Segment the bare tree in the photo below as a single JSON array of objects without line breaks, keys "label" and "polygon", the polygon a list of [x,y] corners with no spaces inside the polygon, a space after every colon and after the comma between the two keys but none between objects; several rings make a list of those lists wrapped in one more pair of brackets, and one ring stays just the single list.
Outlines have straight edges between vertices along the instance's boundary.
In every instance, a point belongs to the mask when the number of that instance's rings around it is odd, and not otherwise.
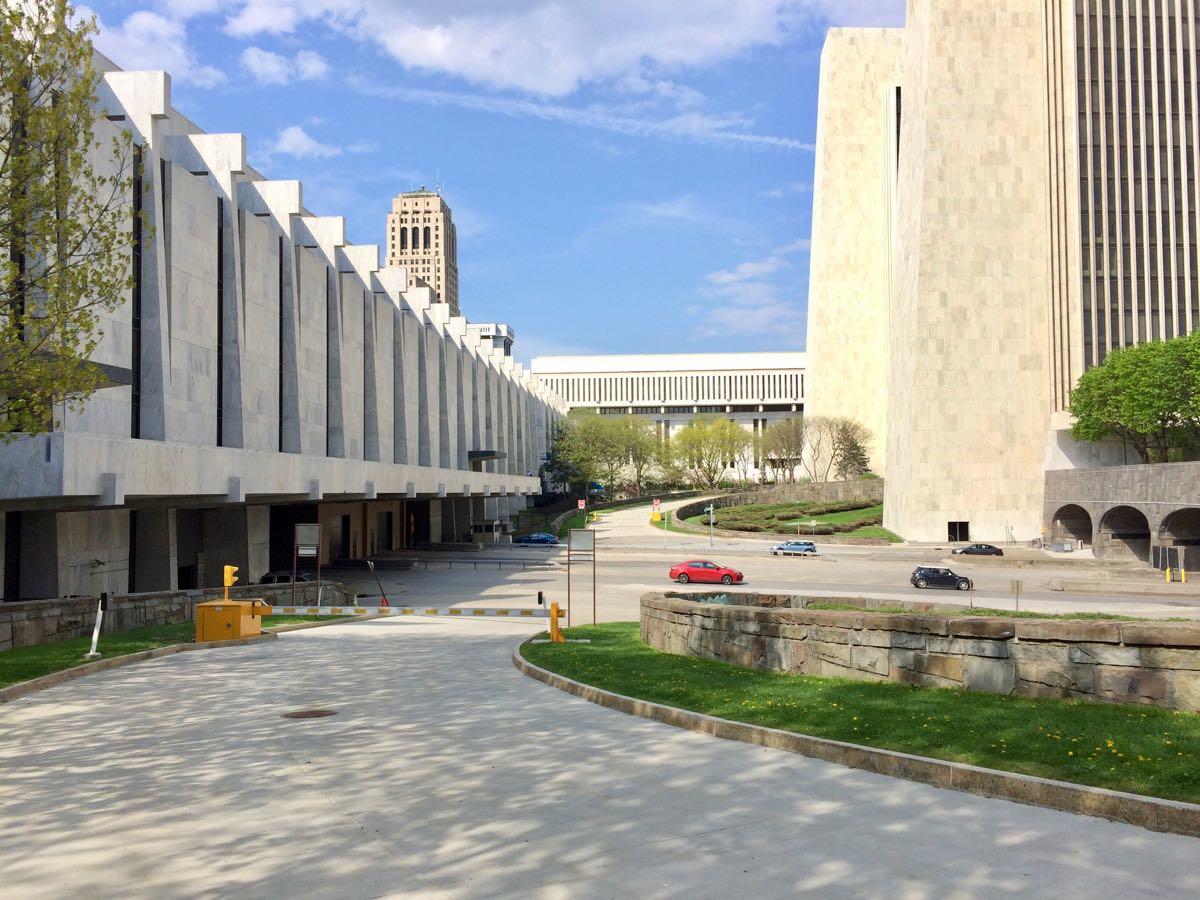
[{"label": "bare tree", "polygon": [[834,417],[822,416],[806,416],[803,421],[804,441],[804,452],[801,459],[801,464],[805,472],[813,482],[827,482],[837,462],[837,438],[840,420]]},{"label": "bare tree", "polygon": [[806,441],[805,420],[801,418],[793,418],[780,421],[766,429],[762,441],[763,454],[772,470],[783,475],[783,480],[794,484],[796,467],[801,465]]}]

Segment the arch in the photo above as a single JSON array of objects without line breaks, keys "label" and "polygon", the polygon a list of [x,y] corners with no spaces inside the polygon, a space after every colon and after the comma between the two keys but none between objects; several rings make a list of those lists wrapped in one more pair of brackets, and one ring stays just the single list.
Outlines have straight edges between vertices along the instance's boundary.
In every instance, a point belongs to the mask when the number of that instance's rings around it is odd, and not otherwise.
[{"label": "arch", "polygon": [[1091,515],[1082,507],[1076,504],[1067,504],[1056,511],[1051,520],[1051,527],[1049,531],[1052,542],[1069,541],[1082,541],[1085,546],[1091,546],[1093,539],[1093,523]]},{"label": "arch", "polygon": [[1101,519],[1097,537],[1096,556],[1107,559],[1135,559],[1149,563],[1151,538],[1149,522],[1145,514],[1132,506],[1117,506],[1107,511]]},{"label": "arch", "polygon": [[1165,517],[1159,529],[1159,545],[1168,548],[1173,547],[1180,548],[1177,554],[1168,550],[1167,565],[1180,565],[1189,570],[1194,571],[1200,568],[1200,508],[1188,507],[1174,511]]},{"label": "arch", "polygon": [[428,249],[432,246],[431,241],[431,230],[429,225],[424,226],[423,243],[424,248]]},{"label": "arch", "polygon": [[419,249],[419,229],[416,225],[411,228],[411,249],[415,251]]},{"label": "arch", "polygon": [[407,250],[408,246],[408,228],[401,228],[399,237],[400,239],[400,250],[403,251]]}]

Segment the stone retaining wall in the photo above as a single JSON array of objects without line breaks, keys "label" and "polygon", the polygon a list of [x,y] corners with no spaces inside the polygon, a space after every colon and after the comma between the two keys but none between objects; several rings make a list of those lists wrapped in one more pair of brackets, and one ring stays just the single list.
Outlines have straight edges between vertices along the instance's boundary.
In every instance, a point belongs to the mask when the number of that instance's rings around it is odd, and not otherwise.
[{"label": "stone retaining wall", "polygon": [[[1149,705],[1200,712],[1200,623],[1111,622],[955,616],[952,611],[935,615],[871,613],[868,606],[877,600],[706,592],[686,593],[646,593],[641,600],[641,639],[663,652],[714,659],[756,669],[1021,695]],[[803,608],[818,599],[864,606],[863,612],[816,610]],[[728,598],[730,605],[681,599],[686,596]],[[935,608],[936,604],[912,604],[912,608]]]},{"label": "stone retaining wall", "polygon": [[[8,603],[0,603],[0,651],[21,647],[37,645],[92,634],[98,598],[81,597]],[[180,623],[193,620],[196,603],[219,598],[224,594],[221,588],[137,594],[112,598],[102,626],[102,633],[122,632],[146,626]],[[237,585],[229,591],[232,598],[261,598],[273,604],[291,605],[292,585]],[[350,605],[356,598],[349,588],[335,582],[323,582],[321,586],[322,597],[326,605]],[[297,603],[307,605],[317,602],[316,583],[299,583],[296,592]]]}]

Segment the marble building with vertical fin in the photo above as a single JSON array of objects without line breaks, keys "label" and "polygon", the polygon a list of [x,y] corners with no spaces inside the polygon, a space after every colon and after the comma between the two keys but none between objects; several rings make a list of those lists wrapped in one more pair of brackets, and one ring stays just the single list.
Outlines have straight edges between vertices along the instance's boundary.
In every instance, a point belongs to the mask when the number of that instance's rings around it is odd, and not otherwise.
[{"label": "marble building with vertical fin", "polygon": [[97,139],[103,144],[122,129],[132,133],[138,164],[129,203],[135,236],[129,263],[135,284],[128,299],[101,318],[102,337],[92,359],[109,380],[80,410],[58,409],[54,430],[0,445],[0,564],[4,600],[168,590],[219,585],[222,564],[239,565],[244,582],[290,565],[294,524],[321,523],[323,563],[431,543],[487,539],[542,486],[536,474],[564,405],[486,333],[470,323],[424,279],[412,283],[406,267],[381,265],[378,247],[348,242],[343,217],[317,214],[305,207],[300,181],[267,179],[247,163],[244,134],[208,134],[172,106],[170,76],[163,71],[124,71],[99,55]]},{"label": "marble building with vertical fin", "polygon": [[[1115,348],[1182,335],[1200,328],[1200,272],[1196,254],[1200,223],[1200,109],[1197,95],[1200,4],[1195,0],[909,0],[904,28],[831,30],[823,53],[814,205],[809,352],[813,359],[809,411],[857,416],[886,436],[873,464],[886,478],[885,526],[914,540],[1025,540],[1051,534],[1063,518],[1047,506],[1047,474],[1107,467],[1124,463],[1120,444],[1080,444],[1070,437],[1069,394],[1081,374]],[[1135,527],[1091,518],[1072,529],[1101,547],[1134,546],[1144,559],[1151,545],[1171,540],[1166,514],[1149,510]]]}]

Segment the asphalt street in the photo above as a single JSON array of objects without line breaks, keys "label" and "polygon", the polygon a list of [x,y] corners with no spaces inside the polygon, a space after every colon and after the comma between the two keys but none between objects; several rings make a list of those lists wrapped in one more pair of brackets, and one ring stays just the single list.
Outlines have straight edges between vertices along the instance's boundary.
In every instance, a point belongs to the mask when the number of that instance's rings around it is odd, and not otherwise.
[{"label": "asphalt street", "polygon": [[[1028,567],[1015,561],[998,564],[958,556],[949,561],[950,568],[969,576],[977,587],[970,593],[947,590],[917,590],[908,582],[915,565],[946,565],[945,551],[934,548],[841,545],[817,541],[822,553],[816,558],[771,556],[768,548],[779,539],[716,540],[664,531],[650,525],[647,507],[609,512],[593,527],[597,534],[596,579],[596,617],[598,621],[637,620],[641,593],[680,588],[668,580],[667,571],[673,564],[698,557],[742,570],[747,581],[735,590],[788,593],[815,593],[831,596],[868,596],[892,600],[923,600],[1006,609],[1016,608],[1012,580],[1021,580],[1020,609],[1049,612],[1095,611],[1166,618],[1200,618],[1200,592],[1162,597],[1123,593],[1120,585],[1105,593],[1051,590],[1052,579],[1098,579],[1096,568],[1069,562]],[[565,604],[568,598],[567,553],[565,548],[502,546],[475,553],[425,553],[413,570],[380,571],[394,602],[418,605],[535,606],[538,590],[548,599]],[[572,559],[569,593],[574,624],[592,621],[592,571],[590,557]],[[346,581],[365,594],[378,596],[378,588],[365,569],[337,571],[329,576]],[[1157,587],[1158,581],[1148,572],[1137,584],[1144,588]]]}]

